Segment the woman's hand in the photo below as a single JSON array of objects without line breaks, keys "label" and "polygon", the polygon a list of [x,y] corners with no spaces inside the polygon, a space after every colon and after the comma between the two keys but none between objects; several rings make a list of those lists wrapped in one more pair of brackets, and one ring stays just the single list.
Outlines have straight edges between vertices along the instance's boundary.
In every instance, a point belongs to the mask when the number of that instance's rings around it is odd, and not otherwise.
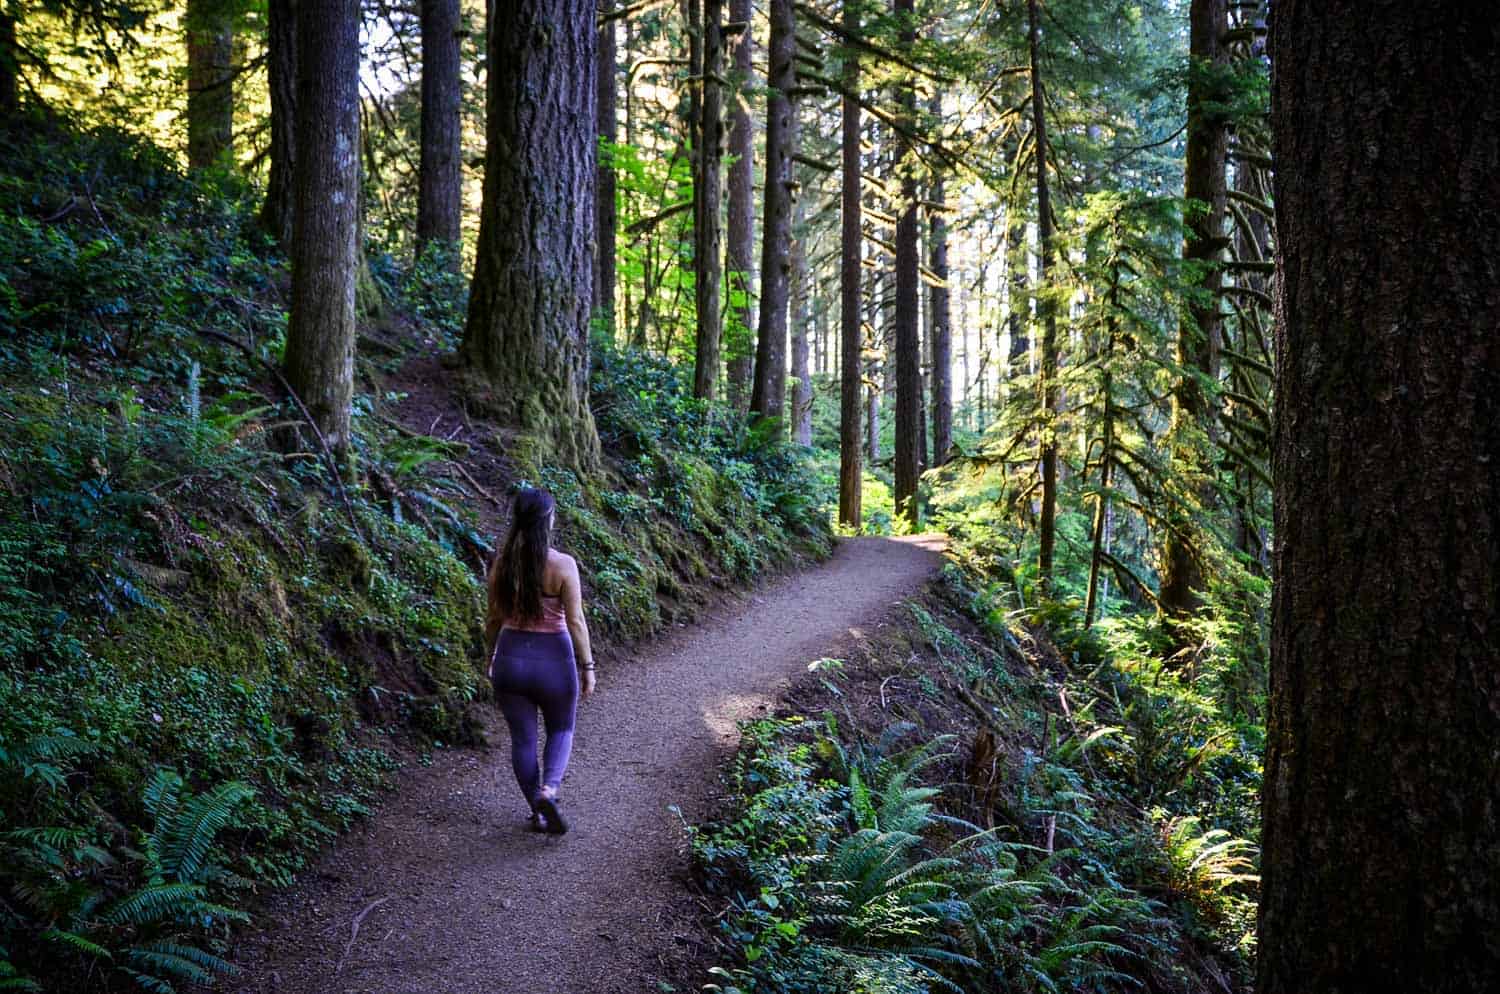
[{"label": "woman's hand", "polygon": [[584,669],[580,669],[579,675],[580,679],[580,697],[589,697],[593,692],[596,684],[595,671],[592,667]]}]

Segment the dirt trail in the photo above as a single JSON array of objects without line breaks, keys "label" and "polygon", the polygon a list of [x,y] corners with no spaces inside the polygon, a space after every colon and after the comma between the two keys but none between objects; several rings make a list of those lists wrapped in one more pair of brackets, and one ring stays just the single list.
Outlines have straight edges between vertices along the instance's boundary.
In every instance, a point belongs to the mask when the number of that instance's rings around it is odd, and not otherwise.
[{"label": "dirt trail", "polygon": [[937,569],[939,541],[930,538],[845,540],[829,562],[776,581],[698,625],[682,628],[644,647],[638,657],[612,667],[600,660],[599,692],[580,707],[574,752],[561,797],[572,831],[560,839],[527,832],[526,809],[510,772],[503,721],[493,720],[495,748],[487,754],[447,753],[413,774],[371,821],[342,841],[299,885],[264,911],[265,930],[248,938],[237,953],[247,972],[226,986],[245,992],[316,994],[594,994],[655,991],[667,963],[697,941],[679,821],[667,808],[676,803],[690,818],[703,812],[713,786],[715,765],[736,743],[736,721],[765,711],[787,682],[859,626],[870,626]]}]

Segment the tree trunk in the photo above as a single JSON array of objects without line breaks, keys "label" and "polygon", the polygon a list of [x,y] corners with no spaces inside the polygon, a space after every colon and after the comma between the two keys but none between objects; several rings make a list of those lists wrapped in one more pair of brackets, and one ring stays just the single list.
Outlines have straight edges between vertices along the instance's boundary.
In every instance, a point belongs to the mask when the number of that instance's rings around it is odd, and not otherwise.
[{"label": "tree trunk", "polygon": [[[1025,308],[1029,282],[1027,270],[1027,251],[1025,226],[1011,209],[1008,213],[1006,237],[1006,271],[1008,307],[1006,317],[1010,339],[1006,373],[1008,379],[1030,374],[1029,355],[1030,349]],[[998,327],[995,334],[998,342],[999,331]]]},{"label": "tree trunk", "polygon": [[[1176,357],[1184,371],[1172,394],[1172,471],[1187,478],[1188,490],[1200,505],[1212,501],[1213,485],[1205,476],[1211,471],[1206,439],[1213,434],[1214,420],[1210,399],[1197,377],[1216,378],[1223,321],[1220,312],[1221,273],[1216,264],[1225,245],[1227,127],[1223,118],[1212,109],[1223,99],[1216,91],[1215,74],[1223,72],[1229,57],[1219,38],[1227,28],[1227,0],[1192,0],[1190,11],[1190,59],[1196,68],[1188,77],[1185,197],[1203,209],[1192,213],[1183,249],[1184,260],[1204,266],[1199,297],[1191,299],[1178,330]],[[1165,537],[1160,588],[1160,605],[1170,615],[1179,619],[1191,614],[1200,604],[1204,581],[1201,558],[1194,536],[1192,508],[1178,508]]]},{"label": "tree trunk", "polygon": [[722,0],[702,0],[702,35],[701,102],[698,135],[701,146],[695,155],[698,171],[694,189],[694,232],[695,296],[697,327],[694,375],[694,397],[712,400],[719,373],[721,332],[720,286],[721,282],[719,213],[720,209],[720,175],[723,137],[721,92],[718,80],[722,74]]},{"label": "tree trunk", "polygon": [[771,0],[767,113],[760,312],[751,411],[762,418],[782,419],[785,401],[787,316],[790,267],[789,251],[793,192],[792,158],[795,153],[795,20],[792,0]]},{"label": "tree trunk", "polygon": [[1500,988],[1500,423],[1500,130],[1500,21],[1484,5],[1276,1],[1271,29],[1278,303],[1276,342],[1275,541],[1271,689],[1267,742],[1257,990],[1263,994],[1463,994]]},{"label": "tree trunk", "polygon": [[812,321],[810,303],[812,288],[807,256],[805,201],[799,197],[795,210],[795,220],[791,250],[792,310],[793,316],[791,333],[792,345],[792,433],[794,441],[799,445],[811,446],[813,392],[809,359],[809,333]]},{"label": "tree trunk", "polygon": [[461,355],[468,368],[482,377],[501,416],[531,436],[540,463],[551,459],[585,472],[598,464],[599,442],[588,404],[588,333],[592,294],[592,222],[596,168],[595,4],[589,0],[495,0],[489,33],[487,154],[477,258]]},{"label": "tree trunk", "polygon": [[267,62],[270,115],[269,171],[266,198],[261,215],[261,225],[286,252],[291,250],[296,197],[294,183],[297,143],[297,97],[298,77],[297,14],[298,0],[268,0]]},{"label": "tree trunk", "polygon": [[[933,207],[929,213],[930,265],[934,278],[940,283],[929,288],[930,306],[929,337],[931,353],[931,385],[932,465],[940,466],[947,462],[952,445],[952,381],[951,305],[949,285],[946,220],[941,207]],[[937,206],[944,203],[946,189],[940,175],[933,184],[932,199]]]},{"label": "tree trunk", "polygon": [[16,32],[16,17],[8,11],[0,11],[0,114],[9,116],[15,114],[19,108],[18,85],[18,54]]},{"label": "tree trunk", "polygon": [[1042,489],[1039,529],[1039,570],[1042,587],[1050,587],[1052,578],[1057,490],[1057,445],[1054,433],[1058,403],[1057,384],[1056,320],[1053,304],[1046,292],[1049,288],[1049,274],[1054,250],[1047,159],[1048,148],[1044,97],[1039,54],[1039,0],[1028,0],[1029,55],[1032,92],[1039,240],[1037,305],[1042,324],[1040,393],[1041,397],[1039,456],[1041,465]]},{"label": "tree trunk", "polygon": [[234,79],[236,74],[233,29],[227,7],[216,0],[189,0],[186,12],[186,43],[188,67],[187,119],[188,129],[188,161],[191,168],[202,169],[219,163],[232,155],[233,145]]},{"label": "tree trunk", "polygon": [[1091,555],[1085,606],[1085,629],[1092,626],[1100,600],[1099,592],[1110,500],[1109,494],[1113,463],[1115,413],[1112,394],[1112,361],[1118,333],[1118,318],[1120,311],[1119,293],[1121,281],[1121,266],[1117,264],[1112,268],[1108,303],[1109,309],[1108,334],[1101,364],[1102,426],[1102,439],[1099,492],[1091,532]]},{"label": "tree trunk", "polygon": [[[860,128],[860,110],[858,102],[859,70],[857,55],[850,48],[843,68],[842,131],[841,141],[842,189],[840,290],[841,294],[840,357],[840,464],[839,523],[857,531],[862,524],[861,401],[863,332],[862,323],[862,246]],[[846,0],[843,5],[843,28],[852,36],[859,36],[859,8]]]},{"label": "tree trunk", "polygon": [[[601,146],[598,168],[596,200],[596,271],[594,293],[594,311],[597,319],[601,321],[610,340],[614,339],[617,238],[617,186],[615,169],[610,153]],[[617,23],[612,20],[600,26],[597,47],[597,131],[602,142],[613,146],[617,139],[617,95],[618,77],[616,42]],[[602,14],[612,5],[610,0],[600,0]]]},{"label": "tree trunk", "polygon": [[360,16],[358,0],[299,0],[296,29],[298,44],[297,118],[296,209],[291,251],[292,296],[285,357],[286,375],[330,447],[341,460],[348,458],[353,376],[358,231]]},{"label": "tree trunk", "polygon": [[421,106],[421,137],[416,239],[419,255],[429,244],[443,245],[451,268],[458,270],[460,263],[462,200],[460,50],[460,6],[458,0],[421,0],[422,71],[420,88]]},{"label": "tree trunk", "polygon": [[[894,496],[897,518],[903,518],[915,529],[918,511],[916,497],[920,466],[918,442],[920,412],[920,361],[918,327],[919,288],[919,262],[917,238],[917,193],[915,152],[906,138],[898,136],[895,169],[900,178],[901,201],[896,207],[895,258],[894,368],[896,392],[894,451]],[[894,0],[893,9],[903,46],[908,50],[915,43],[914,0]],[[899,87],[900,114],[907,127],[914,126],[916,106],[914,84],[908,77]]]},{"label": "tree trunk", "polygon": [[748,90],[753,74],[753,0],[730,0],[730,18],[740,27],[733,48],[733,62],[737,93],[730,111],[728,187],[726,260],[730,290],[736,299],[731,302],[726,367],[729,402],[737,409],[746,409],[751,391],[752,359],[755,351],[750,306],[752,275],[754,207],[753,161],[754,131],[748,108]]}]

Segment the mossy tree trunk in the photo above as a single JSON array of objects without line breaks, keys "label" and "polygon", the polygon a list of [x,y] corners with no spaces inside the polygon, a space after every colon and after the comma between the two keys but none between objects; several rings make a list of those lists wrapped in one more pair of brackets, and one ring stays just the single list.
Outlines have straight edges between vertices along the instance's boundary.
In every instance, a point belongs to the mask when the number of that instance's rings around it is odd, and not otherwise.
[{"label": "mossy tree trunk", "polygon": [[292,303],[285,359],[286,375],[336,456],[347,459],[350,448],[350,406],[352,398],[359,218],[359,40],[360,12],[358,0],[300,0],[297,15],[298,64],[296,202],[291,249]]},{"label": "mossy tree trunk", "polygon": [[[839,522],[845,526],[857,530],[862,524],[862,487],[861,386],[863,382],[862,261],[861,152],[860,148],[859,61],[852,48],[846,52],[843,73],[841,152],[841,252],[840,275],[841,310],[840,343],[840,465]],[[858,36],[860,11],[854,3],[843,3],[842,24],[847,35]]]},{"label": "mossy tree trunk", "polygon": [[1276,0],[1271,30],[1278,304],[1274,441],[1275,559],[1257,990],[1262,994],[1463,994],[1500,989],[1500,411],[1500,22],[1485,4],[1370,4],[1339,0]]},{"label": "mossy tree trunk", "polygon": [[[719,83],[723,70],[722,0],[701,0],[701,52],[699,124],[695,160],[697,172],[694,188],[694,240],[696,337],[695,341],[694,396],[701,399],[713,399],[719,374],[721,331],[720,287],[722,275],[720,252],[720,185],[723,134],[721,89]],[[700,0],[688,0],[696,6]]]},{"label": "mossy tree trunk", "polygon": [[[929,336],[931,355],[931,387],[932,465],[940,466],[947,462],[952,443],[953,416],[952,383],[951,299],[948,283],[947,223],[942,206],[945,196],[945,186],[942,176],[937,176],[932,187],[932,206],[929,211],[930,267],[936,283],[929,288],[930,313]],[[934,111],[940,110],[940,102],[934,98]]]},{"label": "mossy tree trunk", "polygon": [[261,225],[285,251],[289,251],[292,241],[296,198],[294,180],[297,143],[297,0],[268,0],[267,67],[270,108],[270,129],[269,170],[266,196],[261,215]]},{"label": "mossy tree trunk", "polygon": [[422,53],[419,182],[416,228],[418,253],[433,244],[444,246],[450,266],[456,270],[460,264],[462,198],[460,51],[460,6],[458,0],[421,0],[420,23]]},{"label": "mossy tree trunk", "polygon": [[[919,431],[921,404],[919,321],[919,272],[916,163],[914,150],[906,138],[898,138],[899,157],[894,161],[901,189],[894,239],[895,259],[894,367],[896,394],[894,436],[894,497],[896,514],[914,528],[917,521],[917,487],[921,463]],[[903,44],[909,51],[915,40],[914,0],[895,0],[893,7]],[[916,109],[914,82],[909,78],[901,82],[899,98],[901,117],[908,128],[914,124]]]},{"label": "mossy tree trunk", "polygon": [[789,303],[791,217],[794,192],[792,163],[796,150],[795,64],[796,48],[793,0],[771,0],[767,109],[760,308],[754,376],[750,410],[764,419],[781,419],[784,415],[787,368],[787,314]]},{"label": "mossy tree trunk", "polygon": [[1043,587],[1050,587],[1053,567],[1057,489],[1057,443],[1055,435],[1055,419],[1059,405],[1055,306],[1048,292],[1054,249],[1048,165],[1048,148],[1044,93],[1040,57],[1040,14],[1038,0],[1028,0],[1028,48],[1031,80],[1038,237],[1038,290],[1037,307],[1042,326],[1040,361],[1039,459],[1041,466],[1041,505],[1039,517],[1039,579]]},{"label": "mossy tree trunk", "polygon": [[475,268],[461,357],[489,393],[489,400],[503,417],[530,435],[536,457],[586,471],[598,465],[599,441],[588,405],[589,321],[592,302],[594,185],[596,178],[596,15],[593,0],[495,0],[490,21],[487,142],[483,202]]},{"label": "mossy tree trunk", "polygon": [[186,11],[185,34],[188,68],[187,112],[189,165],[196,170],[212,166],[232,154],[233,143],[234,79],[236,74],[233,30],[228,0],[189,0]]},{"label": "mossy tree trunk", "polygon": [[1172,617],[1184,618],[1199,607],[1205,580],[1194,524],[1195,510],[1213,500],[1209,446],[1215,428],[1212,398],[1203,383],[1217,378],[1223,323],[1221,312],[1221,272],[1216,264],[1225,248],[1224,226],[1227,210],[1226,161],[1229,135],[1224,117],[1214,109],[1224,101],[1218,82],[1228,63],[1228,51],[1220,40],[1227,27],[1227,0],[1192,0],[1189,13],[1191,70],[1188,80],[1184,195],[1193,207],[1183,248],[1183,259],[1202,267],[1198,294],[1184,311],[1177,334],[1176,359],[1183,372],[1173,390],[1171,424],[1173,470],[1185,482],[1183,505],[1174,512],[1164,543],[1160,589],[1160,607]]},{"label": "mossy tree trunk", "polygon": [[805,200],[799,198],[796,204],[791,252],[791,311],[792,385],[791,398],[793,439],[798,445],[811,446],[813,390],[810,366],[811,295],[812,289],[808,262]]},{"label": "mossy tree trunk", "polygon": [[755,350],[750,302],[753,256],[754,193],[753,170],[754,131],[748,107],[753,71],[753,0],[730,0],[730,18],[736,29],[733,46],[733,77],[740,91],[731,104],[729,116],[729,163],[727,178],[726,262],[729,289],[734,298],[729,311],[731,332],[726,343],[726,376],[728,400],[736,409],[746,409],[751,391],[752,361]]},{"label": "mossy tree trunk", "polygon": [[[615,301],[618,212],[616,175],[613,162],[602,156],[597,166],[596,217],[596,258],[594,296],[595,317],[604,324],[606,334],[613,340],[615,328]],[[597,46],[597,131],[601,140],[612,145],[617,141],[617,96],[618,77],[616,36],[618,20],[612,19],[600,25]],[[609,0],[600,0],[600,13],[605,15],[614,4]]]}]

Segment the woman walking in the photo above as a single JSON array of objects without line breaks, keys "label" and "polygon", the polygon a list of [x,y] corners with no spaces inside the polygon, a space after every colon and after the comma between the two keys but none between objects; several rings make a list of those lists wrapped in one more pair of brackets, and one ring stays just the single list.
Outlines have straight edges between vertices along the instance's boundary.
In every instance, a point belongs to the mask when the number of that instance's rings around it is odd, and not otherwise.
[{"label": "woman walking", "polygon": [[[530,807],[533,829],[559,835],[568,831],[558,803],[558,792],[570,755],[577,701],[594,690],[595,672],[587,624],[583,615],[580,579],[574,558],[551,548],[556,501],[544,490],[522,488],[513,501],[511,528],[489,572],[486,643],[490,648],[489,678],[510,731],[512,769]],[[538,710],[547,730],[545,748],[539,765],[537,743]]]}]

